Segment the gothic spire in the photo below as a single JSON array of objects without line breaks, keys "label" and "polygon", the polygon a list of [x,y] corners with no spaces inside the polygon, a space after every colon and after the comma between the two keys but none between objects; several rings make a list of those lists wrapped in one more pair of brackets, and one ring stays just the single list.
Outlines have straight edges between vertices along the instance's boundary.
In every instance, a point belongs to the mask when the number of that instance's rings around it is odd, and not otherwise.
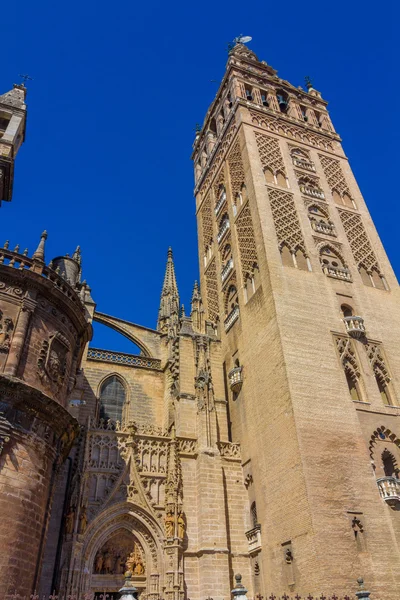
[{"label": "gothic spire", "polygon": [[172,293],[179,297],[178,290],[176,280],[172,249],[170,246],[168,250],[166,270],[164,280],[162,294],[168,293]]},{"label": "gothic spire", "polygon": [[180,305],[174,265],[172,249],[169,247],[168,251],[166,268],[161,296],[160,306],[159,310],[157,328],[161,332],[166,333],[179,321]]}]

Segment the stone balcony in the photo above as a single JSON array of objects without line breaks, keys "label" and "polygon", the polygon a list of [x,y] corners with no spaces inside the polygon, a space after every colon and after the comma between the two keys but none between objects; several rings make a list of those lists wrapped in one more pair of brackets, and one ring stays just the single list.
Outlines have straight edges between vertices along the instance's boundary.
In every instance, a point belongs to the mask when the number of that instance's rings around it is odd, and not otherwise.
[{"label": "stone balcony", "polygon": [[293,164],[298,167],[304,169],[311,171],[316,172],[315,164],[310,161],[300,159],[296,158],[293,157]]},{"label": "stone balcony", "polygon": [[312,187],[304,185],[300,185],[300,191],[305,195],[323,200],[325,200],[325,196],[323,191],[317,188]]},{"label": "stone balcony", "polygon": [[335,236],[336,238],[336,232],[334,227],[332,224],[321,221],[311,220],[311,225],[314,230],[315,231],[322,234],[326,235]]},{"label": "stone balcony", "polygon": [[237,320],[239,318],[240,312],[239,307],[240,306],[236,305],[229,314],[227,318],[225,319],[224,323],[225,331],[227,332],[233,325]]},{"label": "stone balcony", "polygon": [[323,266],[323,270],[326,275],[333,278],[342,280],[352,282],[352,278],[349,269],[341,267],[325,266]]},{"label": "stone balcony", "polygon": [[225,219],[227,220],[224,220],[218,232],[217,236],[217,240],[218,244],[221,242],[224,237],[226,233],[229,229],[230,228],[230,224],[229,219]]},{"label": "stone balcony", "polygon": [[343,321],[344,321],[347,331],[351,337],[358,339],[364,336],[366,331],[365,329],[364,322],[363,318],[358,316],[350,316],[348,317],[344,317]]},{"label": "stone balcony", "polygon": [[223,284],[227,279],[229,275],[232,271],[234,267],[234,263],[232,258],[230,259],[229,259],[223,268],[221,272],[221,280]]},{"label": "stone balcony", "polygon": [[396,505],[400,500],[400,480],[395,477],[391,476],[392,477],[384,477],[377,479],[377,483],[380,494],[383,499],[390,505]]},{"label": "stone balcony", "polygon": [[248,541],[248,549],[250,554],[261,550],[262,545],[261,544],[261,525],[257,524],[254,528],[246,532],[245,534]]},{"label": "stone balcony", "polygon": [[215,207],[215,215],[217,216],[225,203],[226,199],[226,192],[224,191],[221,195]]},{"label": "stone balcony", "polygon": [[241,388],[243,383],[242,368],[241,366],[237,366],[239,367],[234,367],[228,374],[228,378],[230,387],[233,392],[237,393],[239,392]]}]

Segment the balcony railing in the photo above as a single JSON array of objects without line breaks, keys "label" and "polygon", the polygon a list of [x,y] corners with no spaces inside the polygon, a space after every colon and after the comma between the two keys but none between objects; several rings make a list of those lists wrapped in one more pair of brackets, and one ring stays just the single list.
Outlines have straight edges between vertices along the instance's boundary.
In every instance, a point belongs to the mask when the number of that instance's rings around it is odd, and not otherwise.
[{"label": "balcony railing", "polygon": [[254,528],[246,532],[245,534],[248,541],[248,548],[250,554],[261,549],[261,525],[257,524]]},{"label": "balcony railing", "polygon": [[219,215],[218,214],[220,211],[226,200],[226,192],[223,192],[217,203],[217,204],[215,207],[215,215]]},{"label": "balcony railing", "polygon": [[223,268],[221,272],[221,277],[222,283],[224,283],[234,267],[234,263],[232,258],[228,260],[226,264]]},{"label": "balcony railing", "polygon": [[344,321],[347,331],[351,337],[358,339],[364,336],[366,331],[365,329],[363,317],[355,316],[350,316],[348,317],[344,317]]},{"label": "balcony railing", "polygon": [[389,504],[397,504],[400,500],[400,480],[393,476],[391,477],[385,477],[377,479],[377,483],[381,497]]},{"label": "balcony railing", "polygon": [[227,220],[224,220],[217,235],[217,240],[219,244],[221,240],[222,240],[225,234],[228,230],[230,228],[230,224],[229,219],[225,219]]},{"label": "balcony railing", "polygon": [[300,185],[300,189],[303,194],[316,198],[320,199],[325,200],[325,196],[323,191],[317,188],[310,187],[305,185]]},{"label": "balcony railing", "polygon": [[311,223],[312,228],[317,232],[320,233],[327,235],[335,236],[336,238],[336,233],[335,229],[333,225],[325,222],[312,220]]},{"label": "balcony railing", "polygon": [[242,368],[241,366],[233,368],[228,374],[228,377],[231,390],[236,393],[239,392],[242,386],[243,381],[242,372]]},{"label": "balcony railing", "polygon": [[232,310],[224,322],[225,331],[227,332],[229,330],[239,317],[240,313],[239,307],[237,304]]},{"label": "balcony railing", "polygon": [[324,273],[330,277],[347,281],[351,282],[352,278],[349,269],[345,268],[329,266],[329,267],[324,265],[323,268]]},{"label": "balcony railing", "polygon": [[315,172],[316,170],[314,163],[313,162],[302,159],[294,158],[293,156],[293,164],[298,167],[311,171]]},{"label": "balcony railing", "polygon": [[121,352],[117,352],[93,348],[89,347],[87,354],[87,359],[102,362],[122,364],[126,366],[160,370],[161,368],[161,361],[155,358],[138,355],[134,355]]}]

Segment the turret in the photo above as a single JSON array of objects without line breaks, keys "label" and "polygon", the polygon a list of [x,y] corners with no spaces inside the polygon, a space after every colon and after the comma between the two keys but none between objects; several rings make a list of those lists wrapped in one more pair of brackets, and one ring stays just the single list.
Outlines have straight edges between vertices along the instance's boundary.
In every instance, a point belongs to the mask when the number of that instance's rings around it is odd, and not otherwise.
[{"label": "turret", "polygon": [[14,176],[14,161],[19,149],[25,138],[26,118],[26,108],[25,99],[27,90],[24,85],[14,84],[13,89],[0,96],[0,206],[2,200],[11,202]]}]

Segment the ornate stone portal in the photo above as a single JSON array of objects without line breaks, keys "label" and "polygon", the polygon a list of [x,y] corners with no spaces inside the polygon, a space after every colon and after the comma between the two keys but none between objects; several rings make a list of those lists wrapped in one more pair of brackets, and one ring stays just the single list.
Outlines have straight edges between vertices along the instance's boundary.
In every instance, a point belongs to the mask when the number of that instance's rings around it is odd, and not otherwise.
[{"label": "ornate stone portal", "polygon": [[125,570],[130,570],[134,576],[144,577],[145,573],[145,562],[143,556],[143,550],[135,536],[127,531],[123,529],[110,537],[107,541],[97,553],[95,559],[93,567],[93,571],[97,576],[104,575],[119,575],[124,574]]}]

